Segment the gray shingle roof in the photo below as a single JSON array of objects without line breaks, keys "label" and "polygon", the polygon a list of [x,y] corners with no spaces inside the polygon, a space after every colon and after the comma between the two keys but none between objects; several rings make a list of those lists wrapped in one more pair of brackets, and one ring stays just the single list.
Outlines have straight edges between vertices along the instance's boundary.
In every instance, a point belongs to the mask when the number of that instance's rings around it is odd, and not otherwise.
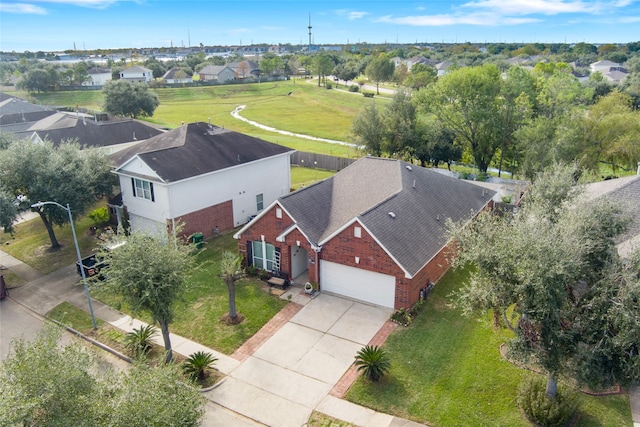
[{"label": "gray shingle roof", "polygon": [[292,149],[268,142],[260,139],[207,124],[203,122],[199,122],[185,125],[149,139],[128,149],[113,155],[112,160],[118,168],[135,156],[140,158],[166,182],[173,182],[193,177],[285,153],[292,152]]},{"label": "gray shingle roof", "polygon": [[76,140],[80,145],[88,147],[105,147],[138,140],[142,141],[162,133],[162,131],[138,121],[129,119],[118,121],[97,122],[89,118],[85,118],[63,113],[57,113],[33,124],[28,130],[16,134],[22,137],[30,137],[35,131],[41,139],[48,139],[56,145],[67,140]]},{"label": "gray shingle roof", "polygon": [[469,219],[489,202],[495,193],[458,179],[445,176],[433,171],[396,160],[366,157],[359,160],[332,177],[319,183],[280,198],[280,203],[294,219],[303,232],[316,244],[322,244],[342,227],[356,218],[373,234],[395,260],[411,275],[415,274],[448,243],[445,222],[448,217],[455,221]]},{"label": "gray shingle roof", "polygon": [[619,236],[616,240],[618,242],[626,240],[635,236],[640,235],[640,176],[631,179],[623,185],[616,188],[609,193],[602,196],[611,200],[615,203],[620,205],[632,218],[632,222],[630,225],[630,229],[623,236]]}]

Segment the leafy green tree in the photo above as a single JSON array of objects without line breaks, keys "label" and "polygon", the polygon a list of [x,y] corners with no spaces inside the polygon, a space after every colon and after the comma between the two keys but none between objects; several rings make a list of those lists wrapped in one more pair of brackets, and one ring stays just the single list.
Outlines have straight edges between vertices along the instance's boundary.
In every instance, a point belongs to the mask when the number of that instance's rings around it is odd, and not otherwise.
[{"label": "leafy green tree", "polygon": [[450,171],[452,162],[460,159],[462,155],[462,150],[460,146],[455,143],[455,134],[436,121],[432,122],[423,126],[419,133],[423,138],[413,150],[413,156],[420,161],[422,166],[426,166],[426,162],[432,162],[436,169],[441,162],[446,162]]},{"label": "leafy green tree", "polygon": [[[614,238],[626,229],[627,218],[620,208],[605,201],[586,203],[579,198],[580,190],[575,185],[575,172],[573,168],[561,167],[540,175],[532,186],[523,206],[512,216],[499,216],[484,212],[468,227],[456,228],[452,235],[458,244],[459,251],[456,266],[472,264],[475,268],[459,294],[459,303],[468,312],[493,310],[495,321],[500,320],[516,333],[516,338],[508,344],[512,356],[524,362],[534,362],[548,373],[547,394],[554,398],[558,379],[566,374],[591,385],[607,385],[612,381],[629,381],[635,378],[616,374],[640,362],[636,346],[614,346],[621,335],[636,336],[640,331],[638,325],[624,331],[601,326],[609,321],[602,313],[616,306],[615,299],[605,297],[609,293],[619,293],[610,278],[610,268],[619,266]],[[615,374],[608,377],[585,375],[593,366],[581,355],[597,352],[600,360],[618,361]],[[593,311],[594,301],[601,301],[607,308]],[[638,311],[634,311],[622,313],[627,317]],[[599,339],[591,339],[595,333]]]},{"label": "leafy green tree", "polygon": [[418,144],[420,138],[416,124],[416,109],[411,100],[410,94],[402,90],[398,90],[394,96],[391,103],[386,106],[383,114],[384,130],[383,151],[394,157],[399,157],[411,152],[412,148]]},{"label": "leafy green tree", "polygon": [[[110,193],[115,182],[107,156],[104,152],[96,149],[81,149],[77,143],[63,142],[56,147],[49,141],[37,144],[24,139],[13,141],[6,150],[0,150],[0,188],[15,197],[24,195],[32,204],[41,201],[54,201],[64,205],[68,204],[76,218],[84,213],[101,197]],[[54,232],[54,225],[61,226],[69,222],[68,212],[54,205],[47,205],[40,208],[39,215],[46,228],[53,248],[57,250],[60,246]]]},{"label": "leafy green tree", "polygon": [[131,82],[123,80],[112,80],[106,82],[103,88],[104,102],[103,108],[111,114],[136,118],[141,117],[152,116],[159,103],[158,97],[155,93],[151,92],[146,84],[137,82]]},{"label": "leafy green tree", "polygon": [[183,377],[181,367],[177,364],[170,363],[151,368],[143,364],[136,364],[126,373],[114,374],[107,378],[104,394],[104,402],[100,401],[101,419],[105,426],[147,426],[170,427],[175,426],[196,427],[201,425],[204,414],[204,407],[206,400],[192,383]]},{"label": "leafy green tree", "polygon": [[175,303],[188,288],[188,280],[193,271],[194,260],[190,253],[191,248],[187,246],[183,240],[173,235],[162,237],[155,234],[135,231],[128,236],[125,244],[111,251],[103,251],[102,255],[109,266],[106,269],[107,281],[95,284],[121,297],[130,306],[134,313],[143,312],[150,314],[153,320],[159,325],[165,346],[167,363],[172,360],[172,350],[169,329],[169,325],[173,320],[175,312]]},{"label": "leafy green tree", "polygon": [[84,426],[88,427],[98,425],[97,406],[95,396],[101,386],[91,373],[97,366],[94,358],[87,348],[76,342],[64,347],[58,347],[58,341],[61,335],[60,329],[46,325],[45,329],[30,343],[22,339],[12,342],[12,347],[9,354],[0,367],[0,425],[61,426]]},{"label": "leafy green tree", "polygon": [[384,131],[384,124],[382,115],[378,110],[375,103],[373,102],[369,104],[355,117],[351,127],[351,134],[354,136],[355,142],[358,146],[364,147],[369,153],[375,156],[381,156],[383,151]]},{"label": "leafy green tree", "polygon": [[457,140],[466,144],[472,152],[476,164],[480,171],[485,173],[501,141],[496,136],[498,127],[495,118],[499,116],[498,105],[496,100],[500,94],[502,82],[499,69],[495,65],[487,64],[480,67],[465,67],[457,69],[438,79],[436,83],[418,91],[415,97],[417,104],[425,111],[435,116],[443,126],[455,133]]},{"label": "leafy green tree", "polygon": [[229,318],[232,323],[236,323],[238,321],[238,317],[236,308],[235,287],[235,282],[243,276],[241,265],[241,257],[238,255],[228,251],[223,251],[220,263],[221,277],[227,287],[228,293]]},{"label": "leafy green tree", "polygon": [[377,346],[370,346],[368,345],[359,350],[355,358],[355,365],[358,371],[362,372],[364,377],[371,381],[376,382],[382,378],[391,368],[391,364],[388,355],[384,349],[384,348]]},{"label": "leafy green tree", "polygon": [[380,54],[369,63],[365,69],[365,73],[368,78],[376,84],[376,93],[379,94],[379,84],[382,82],[386,82],[392,79],[395,69],[393,62],[384,54]]},{"label": "leafy green tree", "polygon": [[4,232],[9,232],[10,234],[13,230],[13,222],[17,219],[18,215],[18,209],[15,203],[16,199],[15,197],[0,189],[0,225],[4,230]]},{"label": "leafy green tree", "polygon": [[412,66],[412,67],[410,72],[404,81],[403,84],[408,87],[415,90],[425,87],[435,82],[437,77],[437,72],[434,67],[429,67],[423,64],[416,64]]},{"label": "leafy green tree", "polygon": [[359,71],[356,63],[347,61],[347,62],[336,65],[334,69],[334,73],[340,80],[344,80],[346,82],[351,81],[359,75]]},{"label": "leafy green tree", "polygon": [[92,80],[89,74],[87,66],[84,62],[79,62],[73,66],[73,80],[76,84],[80,85],[85,82]]},{"label": "leafy green tree", "polygon": [[313,72],[318,75],[318,86],[320,86],[322,81],[326,82],[326,75],[332,72],[335,65],[334,60],[333,62],[332,57],[324,53],[320,53],[313,57],[312,66]]},{"label": "leafy green tree", "polygon": [[634,170],[640,158],[640,146],[638,142],[640,138],[640,112],[633,109],[631,97],[616,90],[600,98],[596,104],[590,108],[586,115],[582,114],[572,122],[575,131],[573,135],[576,140],[575,145],[583,147],[581,154],[583,163],[591,169],[598,170],[600,163],[606,163],[612,166],[614,173],[617,167]]},{"label": "leafy green tree", "polygon": [[48,84],[48,75],[46,71],[41,69],[31,69],[24,75],[22,80],[18,83],[18,87],[28,91],[29,92],[35,92],[39,93],[47,90]]}]

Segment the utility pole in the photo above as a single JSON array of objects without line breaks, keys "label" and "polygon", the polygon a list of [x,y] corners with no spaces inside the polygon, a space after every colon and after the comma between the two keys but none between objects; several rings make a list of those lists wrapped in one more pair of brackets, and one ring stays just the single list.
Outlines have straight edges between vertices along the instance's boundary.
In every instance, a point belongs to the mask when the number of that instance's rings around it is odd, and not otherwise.
[{"label": "utility pole", "polygon": [[309,21],[308,28],[309,34],[308,32],[309,40],[308,44],[309,46],[309,51],[311,50],[312,38],[312,29],[310,17],[310,11],[309,13]]}]

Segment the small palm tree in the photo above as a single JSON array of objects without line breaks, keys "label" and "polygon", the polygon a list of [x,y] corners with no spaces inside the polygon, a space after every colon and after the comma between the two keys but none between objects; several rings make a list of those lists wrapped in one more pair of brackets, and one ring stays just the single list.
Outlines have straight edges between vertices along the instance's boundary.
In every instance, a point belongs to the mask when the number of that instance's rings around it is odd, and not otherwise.
[{"label": "small palm tree", "polygon": [[146,326],[142,326],[138,329],[134,328],[132,332],[127,333],[124,338],[124,345],[131,353],[134,358],[138,358],[147,354],[152,349],[152,340],[157,334],[157,329],[152,325],[148,325]]},{"label": "small palm tree", "polygon": [[206,376],[206,370],[212,368],[214,364],[218,359],[210,353],[207,353],[203,351],[199,351],[190,355],[185,361],[183,367],[184,373],[190,376],[194,380],[204,380]]},{"label": "small palm tree", "polygon": [[371,381],[378,381],[385,373],[389,371],[391,364],[386,352],[382,347],[376,346],[371,346],[367,345],[360,350],[355,357],[355,364],[362,373],[364,377]]}]

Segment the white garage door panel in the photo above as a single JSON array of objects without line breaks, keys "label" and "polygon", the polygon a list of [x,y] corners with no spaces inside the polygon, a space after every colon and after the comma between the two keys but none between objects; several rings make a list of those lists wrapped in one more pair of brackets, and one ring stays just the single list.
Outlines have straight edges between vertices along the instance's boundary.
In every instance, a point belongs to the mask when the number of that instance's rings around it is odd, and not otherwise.
[{"label": "white garage door panel", "polygon": [[347,266],[327,261],[321,261],[320,266],[320,272],[321,290],[386,307],[394,308],[395,296],[395,277],[362,269]]}]

